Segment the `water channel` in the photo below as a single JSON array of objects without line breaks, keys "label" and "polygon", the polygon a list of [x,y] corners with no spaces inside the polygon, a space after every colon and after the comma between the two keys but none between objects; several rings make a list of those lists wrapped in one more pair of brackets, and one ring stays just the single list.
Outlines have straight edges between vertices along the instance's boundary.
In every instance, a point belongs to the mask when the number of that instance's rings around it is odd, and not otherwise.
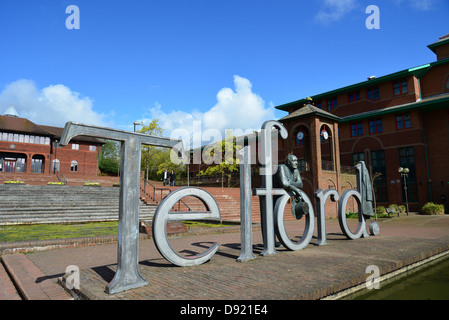
[{"label": "water channel", "polygon": [[408,271],[384,281],[380,282],[379,289],[364,289],[342,298],[341,300],[449,300],[449,254],[444,257],[433,261],[412,270]]}]

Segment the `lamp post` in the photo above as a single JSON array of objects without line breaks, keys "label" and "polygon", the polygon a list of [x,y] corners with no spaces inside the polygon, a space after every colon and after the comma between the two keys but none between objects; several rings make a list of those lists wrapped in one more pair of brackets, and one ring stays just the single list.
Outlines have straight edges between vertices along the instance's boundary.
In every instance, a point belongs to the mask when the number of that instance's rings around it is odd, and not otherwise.
[{"label": "lamp post", "polygon": [[400,174],[402,179],[403,176],[404,182],[404,188],[406,204],[407,216],[409,215],[408,197],[407,190],[407,179],[409,171],[409,170],[410,169],[406,168],[399,167],[398,171]]},{"label": "lamp post", "polygon": [[142,125],[142,123],[137,121],[135,121],[134,123],[133,121],[134,127],[134,132],[136,132],[136,126],[138,125]]}]

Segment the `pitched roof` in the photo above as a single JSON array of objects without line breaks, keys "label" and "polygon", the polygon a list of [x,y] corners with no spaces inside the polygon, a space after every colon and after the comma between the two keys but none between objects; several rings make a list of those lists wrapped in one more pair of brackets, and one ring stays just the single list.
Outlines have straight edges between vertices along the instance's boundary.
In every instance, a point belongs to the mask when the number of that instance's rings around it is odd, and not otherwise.
[{"label": "pitched roof", "polygon": [[[39,127],[41,127],[47,131],[51,132],[54,136],[55,139],[60,139],[62,135],[63,129],[65,128],[42,125]],[[75,141],[92,143],[99,144],[104,144],[106,143],[94,137],[88,136],[78,136],[74,138],[71,140]]]},{"label": "pitched roof", "polygon": [[31,134],[52,137],[55,135],[50,132],[39,126],[27,119],[14,116],[0,116],[0,130],[4,131]]},{"label": "pitched roof", "polygon": [[302,118],[307,117],[312,115],[319,116],[326,118],[333,119],[331,120],[341,121],[341,118],[333,114],[316,107],[310,104],[307,104],[284,117],[279,120],[280,121]]},{"label": "pitched roof", "polygon": [[[4,116],[0,116],[0,131],[11,132],[15,132],[19,133],[36,135],[50,137],[54,139],[60,139],[64,128],[42,125],[38,125],[27,119],[14,116],[2,115]],[[79,136],[71,140],[75,141],[91,143],[96,144],[104,144],[104,142],[96,138],[87,136]]]}]

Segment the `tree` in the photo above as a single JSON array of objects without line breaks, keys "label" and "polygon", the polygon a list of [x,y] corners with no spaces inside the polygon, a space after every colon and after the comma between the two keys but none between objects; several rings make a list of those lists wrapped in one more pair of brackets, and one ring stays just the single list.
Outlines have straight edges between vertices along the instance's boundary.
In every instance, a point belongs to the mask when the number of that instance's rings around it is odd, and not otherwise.
[{"label": "tree", "polygon": [[[171,163],[170,156],[171,149],[147,145],[143,145],[141,153],[141,170],[145,171],[146,179],[159,180],[162,172],[167,169],[170,173],[173,169],[177,177],[182,177],[185,173],[185,165],[183,164],[178,165]],[[141,130],[138,130],[137,132],[161,137],[163,134],[163,129],[160,127],[158,119],[153,119],[148,125],[144,125]]]},{"label": "tree", "polygon": [[211,146],[207,146],[203,151],[203,159],[206,158],[213,159],[217,164],[213,166],[208,167],[205,172],[200,171],[199,175],[208,175],[221,174],[221,182],[222,188],[224,185],[224,180],[225,174],[227,177],[227,186],[230,187],[232,172],[236,172],[239,171],[239,159],[235,156],[238,149],[237,144],[236,146],[235,136],[231,135],[227,133],[227,137]]},{"label": "tree", "polygon": [[102,173],[118,175],[120,167],[120,143],[116,141],[108,140],[104,140],[107,142],[103,146],[99,155],[99,168]]}]

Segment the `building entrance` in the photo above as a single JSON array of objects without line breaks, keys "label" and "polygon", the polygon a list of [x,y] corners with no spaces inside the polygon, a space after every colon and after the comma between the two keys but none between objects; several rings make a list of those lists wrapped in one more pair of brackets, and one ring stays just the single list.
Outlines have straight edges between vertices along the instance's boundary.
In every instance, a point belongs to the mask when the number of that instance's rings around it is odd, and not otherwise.
[{"label": "building entrance", "polygon": [[26,155],[24,154],[2,153],[0,153],[0,172],[10,173],[25,172],[26,162]]}]

